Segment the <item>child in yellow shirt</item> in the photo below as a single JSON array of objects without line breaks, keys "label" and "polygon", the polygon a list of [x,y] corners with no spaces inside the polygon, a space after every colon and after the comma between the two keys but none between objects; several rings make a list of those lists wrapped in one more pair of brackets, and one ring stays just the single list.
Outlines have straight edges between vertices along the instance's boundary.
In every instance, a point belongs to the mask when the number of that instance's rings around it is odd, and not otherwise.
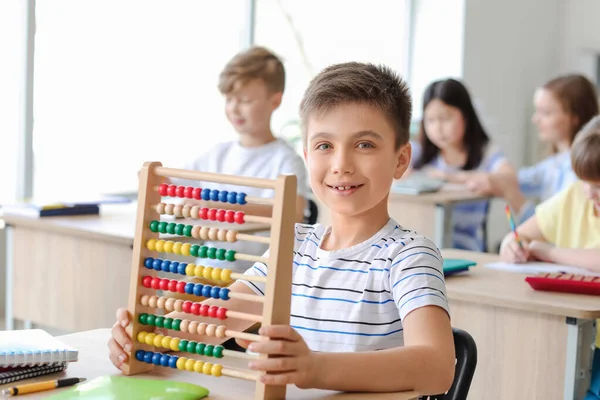
[{"label": "child in yellow shirt", "polygon": [[[512,233],[506,236],[502,243],[500,254],[503,260],[509,262],[525,262],[529,260],[537,260],[581,267],[600,272],[600,115],[593,119],[580,131],[571,148],[571,161],[574,172],[580,180],[573,183],[566,189],[539,205],[536,209],[535,215],[518,227],[517,232],[523,244],[523,249],[520,248]],[[597,335],[591,386],[585,400],[600,400],[600,335]]]}]

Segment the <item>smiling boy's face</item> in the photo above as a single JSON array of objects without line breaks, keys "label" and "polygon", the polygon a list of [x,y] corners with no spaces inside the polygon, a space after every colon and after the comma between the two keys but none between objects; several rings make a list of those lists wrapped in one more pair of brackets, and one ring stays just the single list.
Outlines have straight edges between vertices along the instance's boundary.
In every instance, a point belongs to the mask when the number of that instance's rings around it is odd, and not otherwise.
[{"label": "smiling boy's face", "polygon": [[360,215],[367,213],[387,213],[387,200],[392,182],[401,177],[409,166],[411,150],[410,144],[406,144],[395,150],[395,132],[391,124],[381,111],[364,104],[351,103],[338,106],[332,109],[309,117],[307,123],[305,156],[312,189],[316,197],[334,213],[346,216]]}]

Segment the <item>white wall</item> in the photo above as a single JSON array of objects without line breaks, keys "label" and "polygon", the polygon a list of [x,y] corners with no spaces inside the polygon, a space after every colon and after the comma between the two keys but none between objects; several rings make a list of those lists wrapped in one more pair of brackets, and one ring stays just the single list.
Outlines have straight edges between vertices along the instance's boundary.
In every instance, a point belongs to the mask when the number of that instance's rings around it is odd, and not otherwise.
[{"label": "white wall", "polygon": [[569,1],[565,0],[564,13],[564,26],[563,39],[561,45],[561,53],[560,68],[562,72],[579,72],[585,74],[592,79],[595,75],[595,70],[596,58],[600,53],[600,29],[598,29],[598,19],[600,16],[600,1],[596,0],[583,0]]},{"label": "white wall", "polygon": [[[485,126],[493,141],[504,150],[509,160],[517,167],[532,162],[532,150],[537,140],[530,121],[532,112],[532,96],[535,88],[560,72],[560,49],[563,21],[563,0],[507,0],[501,1],[483,0],[466,0],[464,42],[463,79],[473,96]],[[495,201],[490,215],[489,234],[491,243],[498,242],[509,229],[499,201]]]}]

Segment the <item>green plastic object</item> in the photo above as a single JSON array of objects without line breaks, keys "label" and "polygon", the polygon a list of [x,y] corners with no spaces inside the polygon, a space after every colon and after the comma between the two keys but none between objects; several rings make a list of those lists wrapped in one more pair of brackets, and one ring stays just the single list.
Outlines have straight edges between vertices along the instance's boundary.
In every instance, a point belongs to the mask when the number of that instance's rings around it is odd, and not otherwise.
[{"label": "green plastic object", "polygon": [[164,399],[175,400],[193,400],[205,398],[209,393],[208,389],[200,386],[188,383],[157,379],[158,380],[140,379],[132,377],[114,376],[104,376],[77,385],[65,391],[47,398],[53,400],[90,399],[114,400],[119,399],[154,400],[160,400]]},{"label": "green plastic object", "polygon": [[461,259],[443,259],[443,265],[444,275],[449,276],[460,272],[467,271],[471,266],[475,266],[477,263],[471,260]]}]

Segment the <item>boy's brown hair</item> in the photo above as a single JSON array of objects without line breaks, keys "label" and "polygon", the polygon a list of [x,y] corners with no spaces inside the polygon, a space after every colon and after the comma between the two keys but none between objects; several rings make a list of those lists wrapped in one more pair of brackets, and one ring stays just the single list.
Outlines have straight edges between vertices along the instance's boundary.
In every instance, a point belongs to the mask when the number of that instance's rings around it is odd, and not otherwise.
[{"label": "boy's brown hair", "polygon": [[573,170],[579,179],[586,181],[596,182],[600,182],[600,116],[596,116],[583,127],[576,137],[571,148],[571,160]]},{"label": "boy's brown hair", "polygon": [[577,125],[573,128],[569,140],[571,144],[578,133],[586,123],[599,113],[598,96],[595,87],[585,76],[578,74],[568,74],[553,79],[543,85],[544,89],[551,91],[561,104],[565,112],[566,112],[577,118]]},{"label": "boy's brown hair", "polygon": [[396,133],[395,150],[409,141],[409,131],[412,109],[411,95],[407,84],[391,69],[385,66],[368,63],[348,62],[327,67],[316,76],[310,83],[304,94],[300,107],[300,117],[304,139],[306,143],[306,129],[309,117],[332,109],[343,104],[356,103],[369,105],[383,113],[392,125]]},{"label": "boy's brown hair", "polygon": [[283,93],[285,86],[285,70],[282,62],[275,54],[263,47],[254,46],[237,54],[229,61],[220,74],[218,86],[219,91],[223,94],[228,94],[235,90],[240,86],[254,79],[261,79],[272,93]]}]

